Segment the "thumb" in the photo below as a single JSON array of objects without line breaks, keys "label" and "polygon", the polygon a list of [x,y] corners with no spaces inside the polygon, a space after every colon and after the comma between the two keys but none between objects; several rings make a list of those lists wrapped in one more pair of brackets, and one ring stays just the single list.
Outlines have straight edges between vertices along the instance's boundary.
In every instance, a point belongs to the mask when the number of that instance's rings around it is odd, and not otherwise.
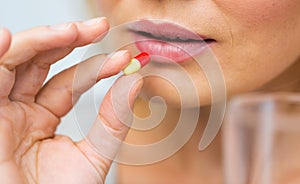
[{"label": "thumb", "polygon": [[103,182],[106,174],[110,167],[112,161],[117,154],[118,150],[125,138],[127,134],[131,124],[133,115],[132,110],[134,101],[142,87],[143,81],[140,75],[136,74],[132,74],[134,75],[123,76],[119,78],[108,92],[105,97],[102,103],[97,117],[91,129],[86,138],[78,143],[78,146],[92,163],[96,168],[98,172],[102,176]]}]

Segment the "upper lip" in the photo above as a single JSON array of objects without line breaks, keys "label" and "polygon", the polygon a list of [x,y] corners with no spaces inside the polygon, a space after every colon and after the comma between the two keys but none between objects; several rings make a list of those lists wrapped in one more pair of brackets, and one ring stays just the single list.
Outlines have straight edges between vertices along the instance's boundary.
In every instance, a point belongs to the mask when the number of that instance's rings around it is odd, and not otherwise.
[{"label": "upper lip", "polygon": [[213,40],[202,35],[197,34],[183,27],[171,22],[158,20],[148,20],[144,19],[129,24],[128,27],[129,30],[135,32],[135,33],[144,35],[144,36],[156,39],[167,41],[180,41],[184,42],[189,41],[189,42],[194,41],[206,41]]}]

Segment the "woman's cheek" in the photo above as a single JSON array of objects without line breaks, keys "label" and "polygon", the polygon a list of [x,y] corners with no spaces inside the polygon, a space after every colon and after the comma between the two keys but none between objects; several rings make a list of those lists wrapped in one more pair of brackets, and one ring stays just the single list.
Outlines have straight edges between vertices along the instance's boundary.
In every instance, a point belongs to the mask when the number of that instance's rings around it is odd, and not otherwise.
[{"label": "woman's cheek", "polygon": [[300,7],[299,0],[239,0],[235,1],[229,0],[213,0],[223,12],[226,17],[233,19],[238,20],[239,23],[248,25],[249,27],[262,25],[271,23],[277,21],[277,23],[281,23],[279,21],[287,18],[291,18],[293,16],[299,15]]},{"label": "woman's cheek", "polygon": [[236,52],[232,51],[230,55],[237,56],[241,56],[242,53],[245,53],[244,57],[239,58],[252,58],[253,61],[261,60],[262,64],[267,63],[272,60],[274,65],[276,62],[279,66],[283,59],[287,65],[280,68],[285,68],[293,62],[299,54],[299,49],[300,37],[300,5],[299,0],[239,0],[235,1],[227,0],[214,0],[214,1],[227,19],[232,35],[233,44],[232,46]]},{"label": "woman's cheek", "polygon": [[104,16],[110,16],[111,12],[113,11],[114,7],[116,4],[117,3],[116,0],[90,0],[94,2],[92,2],[93,7],[95,5],[97,10],[99,14],[99,15]]}]

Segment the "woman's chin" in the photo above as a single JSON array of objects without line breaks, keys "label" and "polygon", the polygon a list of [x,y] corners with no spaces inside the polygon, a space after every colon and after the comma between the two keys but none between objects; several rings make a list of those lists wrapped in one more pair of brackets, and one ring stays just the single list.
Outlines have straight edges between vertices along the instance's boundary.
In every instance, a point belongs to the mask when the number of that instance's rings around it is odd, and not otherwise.
[{"label": "woman's chin", "polygon": [[[144,100],[148,101],[152,103],[164,105],[168,106],[170,108],[180,109],[181,108],[198,108],[204,106],[209,106],[211,103],[211,97],[209,92],[206,96],[206,94],[202,94],[194,93],[194,95],[189,95],[188,93],[184,94],[181,94],[172,86],[164,84],[158,84],[160,83],[156,81],[157,85],[152,85],[154,81],[148,81],[151,79],[144,79],[144,85],[142,90],[140,94],[140,97]],[[161,82],[165,84],[165,81]]]}]

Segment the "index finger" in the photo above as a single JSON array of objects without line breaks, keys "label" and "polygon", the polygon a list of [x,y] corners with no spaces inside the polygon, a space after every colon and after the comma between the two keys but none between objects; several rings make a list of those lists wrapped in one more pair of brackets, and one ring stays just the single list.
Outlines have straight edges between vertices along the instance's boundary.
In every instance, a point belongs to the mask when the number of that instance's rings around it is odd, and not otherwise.
[{"label": "index finger", "polygon": [[[7,53],[4,57],[0,59],[0,65],[4,65],[7,69],[12,70],[17,66],[26,62],[30,60],[39,53],[59,48],[72,47],[75,43],[80,46],[87,44],[91,42],[95,39],[104,35],[109,30],[109,25],[106,18],[102,17],[93,20],[94,24],[89,23],[89,20],[82,23],[68,23],[60,25],[54,26],[45,26],[34,28],[18,33],[14,35],[12,41],[11,46]],[[87,31],[90,34],[86,34]]]}]

